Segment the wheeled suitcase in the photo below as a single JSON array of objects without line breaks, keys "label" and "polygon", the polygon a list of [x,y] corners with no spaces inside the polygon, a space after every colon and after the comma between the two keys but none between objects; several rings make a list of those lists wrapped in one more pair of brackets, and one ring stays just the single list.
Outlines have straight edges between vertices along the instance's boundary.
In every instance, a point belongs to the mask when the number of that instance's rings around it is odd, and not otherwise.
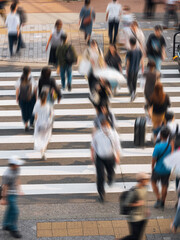
[{"label": "wheeled suitcase", "polygon": [[139,117],[135,120],[134,131],[134,145],[139,146],[144,146],[145,142],[145,132],[146,122],[146,118],[144,117]]}]

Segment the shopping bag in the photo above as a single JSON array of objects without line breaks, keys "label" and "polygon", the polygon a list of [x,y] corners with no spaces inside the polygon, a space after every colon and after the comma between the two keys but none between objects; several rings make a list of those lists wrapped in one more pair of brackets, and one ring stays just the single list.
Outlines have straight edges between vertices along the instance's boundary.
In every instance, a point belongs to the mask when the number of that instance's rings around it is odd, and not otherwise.
[{"label": "shopping bag", "polygon": [[79,69],[78,70],[81,75],[89,75],[89,73],[91,69],[91,65],[90,61],[86,59],[82,59],[79,65]]}]

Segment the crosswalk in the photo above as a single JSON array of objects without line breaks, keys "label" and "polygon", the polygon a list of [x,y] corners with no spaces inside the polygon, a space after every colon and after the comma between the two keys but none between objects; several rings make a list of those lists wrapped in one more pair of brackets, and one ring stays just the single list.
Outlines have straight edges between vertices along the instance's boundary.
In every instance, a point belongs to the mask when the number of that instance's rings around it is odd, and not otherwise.
[{"label": "crosswalk", "polygon": [[[53,127],[53,133],[47,151],[47,161],[42,161],[40,153],[33,150],[33,130],[25,134],[23,124],[21,121],[21,113],[15,99],[15,81],[20,77],[21,72],[13,71],[15,72],[0,72],[0,180],[6,168],[8,158],[12,155],[17,155],[26,161],[26,165],[21,168],[21,176],[22,188],[26,196],[32,195],[37,196],[41,195],[50,197],[56,194],[93,194],[97,193],[96,186],[95,168],[90,159],[90,152],[91,134],[93,126],[93,120],[95,116],[95,111],[88,98],[89,91],[87,81],[77,71],[73,71],[73,79],[72,92],[63,91],[63,98],[60,104],[55,103],[55,119]],[[151,173],[151,158],[153,150],[153,145],[151,142],[151,125],[147,124],[146,143],[145,147],[141,148],[135,147],[133,143],[134,133],[133,135],[135,118],[144,115],[144,100],[143,91],[138,84],[137,93],[137,97],[133,103],[131,103],[126,84],[124,81],[118,91],[116,96],[111,98],[111,107],[117,119],[117,128],[119,136],[121,140],[123,151],[123,156],[121,160],[121,165],[116,165],[116,181],[111,187],[106,186],[107,193],[119,193],[132,187],[135,183],[137,173],[142,171],[147,173]],[[180,124],[180,79],[179,72],[175,67],[167,66],[162,69],[162,77],[161,81],[164,85],[165,91],[169,94],[171,102],[171,109],[175,114],[176,118],[176,122]],[[170,193],[175,191],[175,185],[173,180],[171,180],[169,188]],[[31,73],[37,80],[41,72],[36,70]],[[57,80],[57,84],[62,84],[59,78],[54,71],[52,74]],[[152,189],[149,185],[149,192],[152,193]]]}]

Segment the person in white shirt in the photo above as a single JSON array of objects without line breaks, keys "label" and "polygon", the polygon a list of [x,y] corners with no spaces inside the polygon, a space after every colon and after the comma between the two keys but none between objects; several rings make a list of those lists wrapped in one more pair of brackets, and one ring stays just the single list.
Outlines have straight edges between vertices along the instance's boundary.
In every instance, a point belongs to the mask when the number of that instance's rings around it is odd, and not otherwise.
[{"label": "person in white shirt", "polygon": [[8,14],[6,21],[6,23],[5,23],[8,29],[8,35],[9,45],[10,55],[12,58],[13,54],[13,46],[16,42],[17,44],[17,48],[16,53],[19,53],[20,48],[21,44],[20,26],[20,19],[18,15],[16,13],[17,8],[17,4],[16,3],[12,3],[10,8],[11,12],[11,13]]},{"label": "person in white shirt", "polygon": [[162,28],[167,29],[169,24],[169,19],[170,17],[173,18],[174,22],[174,27],[178,27],[178,16],[177,11],[178,7],[177,6],[178,0],[167,0],[166,5],[166,11],[164,17],[164,27]]},{"label": "person in white shirt", "polygon": [[[109,29],[109,34],[110,44],[114,43],[115,45],[118,32],[119,24],[120,20],[120,16],[122,11],[121,5],[116,1],[118,0],[113,0],[112,2],[108,4],[106,11],[106,21],[108,21]],[[113,29],[114,31],[114,38],[113,35]]]},{"label": "person in white shirt", "polygon": [[99,129],[98,129],[94,132],[92,136],[91,151],[91,158],[93,162],[94,162],[96,166],[97,178],[97,188],[99,195],[99,200],[100,202],[104,202],[105,192],[104,186],[105,180],[105,168],[107,173],[108,185],[110,185],[113,183],[113,179],[115,174],[114,167],[115,169],[115,163],[119,163],[120,161],[120,156],[122,152],[119,137],[115,129],[112,129],[108,121],[106,116],[102,114],[102,115],[98,117],[99,122],[100,124]]}]

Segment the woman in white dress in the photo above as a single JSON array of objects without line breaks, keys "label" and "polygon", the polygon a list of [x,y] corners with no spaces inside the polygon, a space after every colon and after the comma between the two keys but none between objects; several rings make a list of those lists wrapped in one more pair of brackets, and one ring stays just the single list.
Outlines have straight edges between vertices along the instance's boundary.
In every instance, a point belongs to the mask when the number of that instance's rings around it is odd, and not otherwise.
[{"label": "woman in white dress", "polygon": [[41,152],[42,160],[46,160],[45,153],[48,144],[52,133],[53,115],[53,109],[52,105],[48,102],[47,101],[47,96],[48,96],[46,91],[42,91],[38,100],[35,105],[33,112],[35,116],[35,121],[34,142],[34,149],[39,151]]}]

